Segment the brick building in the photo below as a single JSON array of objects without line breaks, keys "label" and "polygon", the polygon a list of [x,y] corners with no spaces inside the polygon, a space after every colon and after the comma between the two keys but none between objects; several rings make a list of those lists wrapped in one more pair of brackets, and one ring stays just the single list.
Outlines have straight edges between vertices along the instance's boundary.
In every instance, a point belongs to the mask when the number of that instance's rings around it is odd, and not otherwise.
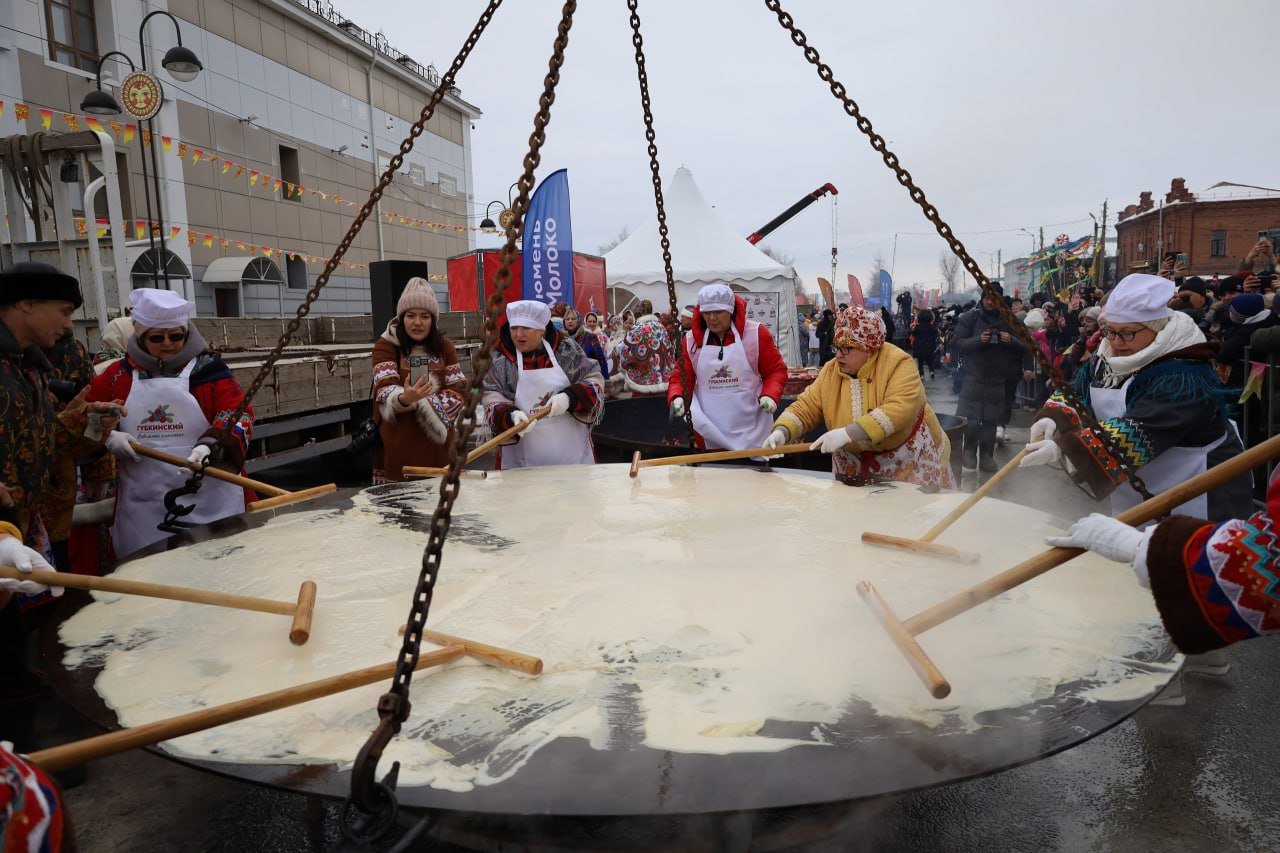
[{"label": "brick building", "polygon": [[1275,244],[1280,242],[1280,192],[1223,183],[1197,195],[1188,191],[1183,178],[1175,178],[1162,204],[1153,201],[1151,191],[1142,191],[1138,204],[1128,206],[1120,212],[1118,225],[1118,270],[1124,273],[1147,268],[1155,270],[1164,251],[1186,253],[1190,273],[1205,276],[1234,274],[1241,259],[1257,241],[1260,232],[1267,231]]}]

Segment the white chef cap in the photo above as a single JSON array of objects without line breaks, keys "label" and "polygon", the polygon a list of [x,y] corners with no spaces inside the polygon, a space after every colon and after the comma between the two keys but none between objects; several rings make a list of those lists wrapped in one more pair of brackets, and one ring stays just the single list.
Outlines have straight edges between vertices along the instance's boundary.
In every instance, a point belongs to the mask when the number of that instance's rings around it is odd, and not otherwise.
[{"label": "white chef cap", "polygon": [[132,308],[132,318],[135,330],[147,329],[186,328],[195,305],[175,292],[156,288],[138,288],[130,292],[129,297]]},{"label": "white chef cap", "polygon": [[1126,276],[1116,285],[1107,298],[1102,316],[1103,320],[1110,323],[1145,323],[1166,318],[1173,313],[1168,304],[1175,294],[1174,282],[1159,276],[1138,273]]},{"label": "white chef cap", "polygon": [[700,289],[698,296],[698,306],[702,312],[711,311],[723,311],[732,312],[735,304],[735,298],[732,289],[724,284],[710,284]]},{"label": "white chef cap", "polygon": [[510,326],[534,329],[544,329],[551,320],[550,308],[546,303],[535,300],[523,300],[512,302],[507,305],[507,317]]}]

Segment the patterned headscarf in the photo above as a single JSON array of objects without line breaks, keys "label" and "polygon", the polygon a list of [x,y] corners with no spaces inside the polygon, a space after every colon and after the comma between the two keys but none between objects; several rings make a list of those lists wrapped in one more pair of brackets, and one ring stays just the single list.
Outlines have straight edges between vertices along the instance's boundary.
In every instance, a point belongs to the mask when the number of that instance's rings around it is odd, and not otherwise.
[{"label": "patterned headscarf", "polygon": [[853,304],[837,313],[833,342],[835,346],[850,347],[872,353],[877,352],[885,343],[886,329],[882,318],[876,313],[871,312]]}]

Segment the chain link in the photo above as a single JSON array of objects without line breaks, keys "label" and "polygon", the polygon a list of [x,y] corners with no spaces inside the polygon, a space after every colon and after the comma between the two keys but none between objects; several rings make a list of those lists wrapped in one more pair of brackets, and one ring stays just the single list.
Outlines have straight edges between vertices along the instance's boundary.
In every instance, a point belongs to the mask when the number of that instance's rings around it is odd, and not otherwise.
[{"label": "chain link", "polygon": [[447,92],[454,86],[456,77],[486,27],[503,0],[490,0],[449,69],[444,74],[410,130],[351,224],[346,234],[334,251],[297,310],[295,317],[291,319],[229,419],[229,425],[238,422],[262,386],[321,292],[340,263],[401,166],[406,155],[413,150],[415,140],[420,136]]},{"label": "chain link", "polygon": [[498,320],[506,310],[505,290],[511,276],[511,268],[538,167],[568,41],[577,0],[566,0],[534,121],[529,150],[524,159],[518,194],[512,208],[513,217],[500,253],[501,265],[494,281],[494,293],[488,298],[482,345],[472,358],[472,377],[465,390],[463,412],[457,431],[449,467],[439,486],[439,500],[431,521],[429,538],[423,554],[421,569],[391,687],[378,701],[379,722],[353,767],[352,799],[370,812],[379,805],[372,779],[383,748],[410,714],[409,691],[449,529],[452,509],[460,491],[461,472],[466,462],[466,447],[476,422],[476,408],[491,362],[492,351],[499,334]]},{"label": "chain link", "polygon": [[672,349],[678,362],[684,391],[685,411],[684,419],[690,438],[690,448],[694,432],[690,402],[692,394],[689,372],[684,359],[684,334],[680,328],[678,299],[674,279],[673,267],[656,140],[648,83],[648,78],[638,11],[638,0],[627,0],[641,100],[651,175],[654,192],[660,242],[669,299],[671,316],[676,322],[676,327],[672,335]]},{"label": "chain link", "polygon": [[845,86],[835,78],[832,69],[822,61],[817,50],[808,43],[807,36],[795,24],[791,15],[782,9],[780,0],[764,0],[766,7],[776,15],[781,26],[788,32],[793,43],[801,48],[807,61],[816,67],[819,78],[826,83],[847,114],[855,119],[859,130],[868,137],[872,148],[881,155],[883,160],[948,245],[967,271],[978,283],[984,295],[992,298],[1002,319],[1007,323],[1015,336],[1029,350],[1048,376],[1054,387],[1077,413],[1084,425],[1094,433],[1127,477],[1131,486],[1147,500],[1152,496],[1114,437],[1102,428],[1059,371],[1037,346],[1023,323],[1018,319],[946,222],[893,152],[889,150],[883,137],[874,130],[871,121],[863,115],[858,104],[847,95]]}]

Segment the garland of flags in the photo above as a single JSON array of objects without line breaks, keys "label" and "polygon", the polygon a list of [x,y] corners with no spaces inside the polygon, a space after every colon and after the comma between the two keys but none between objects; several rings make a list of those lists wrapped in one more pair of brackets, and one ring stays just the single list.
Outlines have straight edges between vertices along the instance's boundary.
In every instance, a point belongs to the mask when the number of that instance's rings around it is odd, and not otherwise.
[{"label": "garland of flags", "polygon": [[[319,201],[330,202],[339,207],[360,207],[355,201],[311,187],[287,181],[207,151],[194,144],[160,134],[161,147],[166,154],[175,154],[181,161],[190,158],[193,165],[207,164],[233,179],[245,179],[251,189],[259,185],[286,198],[301,199],[308,194]],[[111,119],[105,122],[98,118],[40,108],[36,108],[45,131],[50,131],[57,116],[71,133],[81,131],[81,121],[91,130],[104,133],[110,131],[117,140],[127,145],[141,134],[143,145],[151,145],[151,132],[133,123],[124,123]],[[437,233],[446,231],[498,233],[497,229],[483,229],[478,227],[435,222],[385,209],[380,215],[387,223],[425,229]],[[32,106],[21,102],[12,102],[15,118],[24,122],[30,119]],[[5,101],[0,100],[0,118],[4,117]]]},{"label": "garland of flags", "polygon": [[[233,249],[239,254],[260,255],[273,259],[278,258],[301,259],[310,264],[326,264],[328,259],[320,256],[232,239],[219,234],[196,231],[176,226],[169,226],[165,240],[174,240],[185,232],[189,246],[201,245],[207,248],[216,248],[224,253]],[[140,219],[125,223],[126,237],[131,229],[135,239],[142,240],[150,235],[161,238],[159,223]],[[110,229],[110,220],[98,217],[93,221],[98,239],[103,239]],[[87,236],[89,224],[87,218],[74,218],[78,236]],[[367,269],[369,264],[344,261],[339,263],[350,269]],[[446,275],[432,274],[428,279],[440,281],[448,280]]]}]

